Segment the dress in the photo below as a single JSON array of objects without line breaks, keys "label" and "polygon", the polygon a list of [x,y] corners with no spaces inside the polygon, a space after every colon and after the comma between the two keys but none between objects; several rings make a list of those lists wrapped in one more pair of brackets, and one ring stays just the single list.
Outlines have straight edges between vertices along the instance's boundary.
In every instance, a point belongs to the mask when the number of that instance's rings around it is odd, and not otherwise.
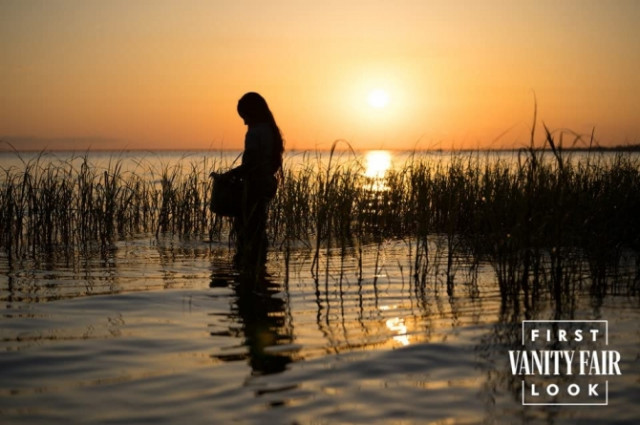
[{"label": "dress", "polygon": [[249,126],[245,139],[245,148],[243,153],[241,165],[231,171],[232,174],[241,177],[244,183],[243,190],[241,214],[234,218],[233,227],[236,239],[236,254],[234,258],[236,265],[243,270],[262,268],[266,261],[266,253],[268,245],[266,230],[268,207],[270,201],[275,195],[277,188],[277,180],[275,176],[280,167],[279,154],[275,130],[267,123],[259,123]]}]

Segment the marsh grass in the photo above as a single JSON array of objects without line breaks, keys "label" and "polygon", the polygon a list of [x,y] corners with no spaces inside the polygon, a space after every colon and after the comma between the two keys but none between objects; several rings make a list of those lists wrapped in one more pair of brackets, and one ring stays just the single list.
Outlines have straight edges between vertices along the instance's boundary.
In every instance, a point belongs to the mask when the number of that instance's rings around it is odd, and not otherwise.
[{"label": "marsh grass", "polygon": [[181,236],[208,233],[213,237],[220,228],[220,219],[210,215],[207,208],[211,185],[207,171],[212,165],[207,158],[200,163],[191,163],[189,169],[183,169],[182,163],[172,166],[163,166],[160,172],[150,168],[144,169],[139,173],[123,169],[122,160],[110,160],[106,166],[93,166],[87,156],[73,158],[67,161],[56,161],[40,155],[28,161],[22,161],[23,167],[3,169],[0,184],[0,243],[10,261],[27,257],[35,258],[47,253],[69,256],[76,256],[97,246],[108,251],[115,240],[148,233],[170,233]]},{"label": "marsh grass", "polygon": [[[339,249],[343,258],[354,254],[359,261],[358,279],[363,279],[363,248],[372,244],[380,250],[386,239],[405,240],[411,257],[409,274],[420,287],[443,277],[448,294],[455,292],[457,272],[473,270],[481,261],[494,267],[503,301],[532,310],[541,294],[549,294],[559,303],[565,302],[577,285],[587,285],[594,294],[616,291],[636,292],[640,285],[640,166],[637,157],[620,153],[612,156],[590,151],[575,159],[547,129],[545,149],[525,148],[511,159],[489,157],[488,152],[456,153],[436,159],[415,153],[386,173],[382,182],[365,176],[364,168],[353,152],[338,154],[333,148],[328,157],[309,155],[285,168],[280,188],[270,208],[269,226],[271,245],[285,254],[285,264],[296,249],[313,251],[311,270],[316,278],[329,275],[329,269],[342,270],[343,264],[329,264],[329,249]],[[141,160],[136,170],[124,170],[121,160],[111,160],[106,167],[93,166],[87,156],[57,162],[41,156],[22,163],[22,168],[3,169],[0,181],[0,244],[10,262],[53,252],[71,258],[96,247],[107,251],[116,240],[142,235],[207,236],[210,241],[229,238],[229,220],[211,214],[208,208],[211,186],[208,172],[229,166],[213,156],[154,167]]]}]

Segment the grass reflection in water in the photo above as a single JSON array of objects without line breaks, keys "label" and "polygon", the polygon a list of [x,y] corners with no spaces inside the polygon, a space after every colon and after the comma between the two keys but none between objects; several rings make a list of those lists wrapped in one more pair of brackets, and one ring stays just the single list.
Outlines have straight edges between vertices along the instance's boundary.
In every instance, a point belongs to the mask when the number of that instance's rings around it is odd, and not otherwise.
[{"label": "grass reflection in water", "polygon": [[[0,406],[3,416],[20,423],[52,397],[65,400],[41,415],[42,420],[78,414],[92,400],[102,400],[88,416],[106,422],[117,406],[122,416],[163,422],[214,414],[227,421],[310,422],[319,418],[329,421],[365,423],[377,417],[387,420],[495,420],[498,416],[521,422],[549,419],[570,424],[576,414],[541,410],[532,418],[517,405],[519,382],[507,373],[504,349],[519,344],[519,323],[524,318],[606,317],[615,331],[611,343],[622,352],[624,377],[613,385],[611,400],[621,423],[638,413],[625,402],[636,393],[633,380],[639,276],[638,217],[640,177],[637,156],[590,153],[554,153],[530,150],[508,156],[471,153],[395,156],[389,169],[369,173],[353,153],[289,160],[283,183],[270,211],[271,250],[266,267],[271,276],[259,285],[242,283],[242,276],[232,268],[227,221],[208,213],[208,170],[225,161],[180,162],[140,173],[113,165],[98,169],[85,157],[59,163],[38,160],[4,171],[1,189],[1,295],[4,302],[2,352],[4,402]],[[598,411],[577,414],[599,419]],[[131,403],[149,407],[132,411]]]}]

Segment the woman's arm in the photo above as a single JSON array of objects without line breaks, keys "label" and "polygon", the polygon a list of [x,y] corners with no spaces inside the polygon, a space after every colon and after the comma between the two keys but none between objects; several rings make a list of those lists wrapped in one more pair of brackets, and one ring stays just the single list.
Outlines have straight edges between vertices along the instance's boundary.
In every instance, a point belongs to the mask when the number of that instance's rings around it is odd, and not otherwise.
[{"label": "woman's arm", "polygon": [[241,165],[230,170],[226,174],[231,177],[245,177],[252,175],[261,174],[261,171],[268,170],[268,166],[271,156],[271,151],[272,147],[267,143],[268,141],[266,136],[270,134],[268,127],[256,126],[248,129],[245,138],[245,145],[242,157],[242,161]]}]

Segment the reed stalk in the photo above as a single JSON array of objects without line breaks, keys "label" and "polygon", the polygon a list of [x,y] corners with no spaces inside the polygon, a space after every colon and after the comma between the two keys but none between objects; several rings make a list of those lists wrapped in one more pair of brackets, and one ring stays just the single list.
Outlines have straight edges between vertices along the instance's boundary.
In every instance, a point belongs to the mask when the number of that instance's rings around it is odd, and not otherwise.
[{"label": "reed stalk", "polygon": [[[582,281],[586,266],[592,293],[612,291],[611,281],[626,281],[628,289],[640,287],[640,164],[637,156],[620,153],[614,157],[591,151],[577,158],[563,147],[562,138],[546,129],[545,149],[537,149],[532,145],[509,158],[457,153],[438,157],[415,153],[376,182],[366,175],[354,152],[339,155],[334,145],[327,158],[308,155],[294,165],[286,162],[278,193],[271,205],[268,227],[271,245],[284,252],[286,262],[296,250],[311,249],[313,254],[312,271],[316,277],[321,275],[321,259],[328,277],[329,250],[337,246],[344,255],[353,252],[359,263],[358,279],[363,279],[363,247],[393,239],[405,240],[411,255],[409,271],[418,287],[427,285],[442,265],[448,292],[453,294],[459,265],[487,262],[495,268],[502,299],[530,310],[543,292],[561,301],[576,283]],[[93,166],[88,155],[66,161],[55,161],[42,154],[0,173],[0,247],[10,261],[39,257],[48,252],[72,258],[96,246],[108,249],[115,241],[147,234],[167,234],[182,237],[203,235],[220,240],[228,235],[230,220],[212,215],[208,209],[211,189],[210,171],[227,165],[209,156],[198,162],[185,159],[175,164],[165,164],[157,170],[141,161],[137,170],[123,169],[122,161],[112,160],[104,167]]]}]

